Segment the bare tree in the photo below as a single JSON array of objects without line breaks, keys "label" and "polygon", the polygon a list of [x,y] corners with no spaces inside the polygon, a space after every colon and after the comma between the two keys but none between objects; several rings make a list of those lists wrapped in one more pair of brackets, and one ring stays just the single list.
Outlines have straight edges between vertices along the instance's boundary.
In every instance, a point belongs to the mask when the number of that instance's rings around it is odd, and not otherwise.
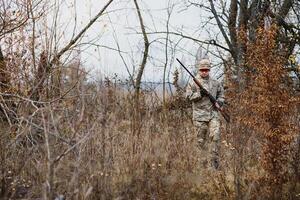
[{"label": "bare tree", "polygon": [[[280,1],[258,0],[243,0],[239,1],[235,0],[227,1],[221,1],[217,2],[212,0],[209,0],[209,4],[199,1],[188,1],[189,5],[197,6],[211,13],[217,27],[222,35],[226,45],[223,49],[227,49],[234,61],[236,68],[236,73],[239,78],[240,76],[240,70],[239,65],[246,64],[245,55],[247,54],[246,41],[254,42],[256,39],[256,32],[259,27],[269,28],[271,24],[275,24],[279,27],[277,38],[278,49],[285,55],[286,59],[292,54],[300,39],[299,35],[300,31],[296,24],[299,24],[299,1],[288,0]],[[300,77],[296,69],[292,70]],[[244,32],[248,33],[243,36],[240,34]],[[216,42],[211,44],[217,45],[217,40]]]}]

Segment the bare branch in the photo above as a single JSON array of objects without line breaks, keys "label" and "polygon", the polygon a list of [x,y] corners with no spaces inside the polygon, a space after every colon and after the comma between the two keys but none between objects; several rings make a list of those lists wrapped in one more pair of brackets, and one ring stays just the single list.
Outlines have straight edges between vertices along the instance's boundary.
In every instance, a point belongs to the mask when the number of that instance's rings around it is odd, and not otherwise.
[{"label": "bare branch", "polygon": [[53,59],[51,63],[53,63],[60,59],[60,57],[74,45],[83,35],[96,21],[103,13],[107,8],[113,1],[114,0],[109,0],[106,4],[94,18],[78,33],[76,37],[69,42],[65,47],[61,49],[58,53]]},{"label": "bare branch", "polygon": [[285,0],[283,3],[281,8],[280,9],[279,13],[278,13],[281,18],[285,18],[291,8],[293,4],[293,0]]},{"label": "bare branch", "polygon": [[[218,47],[226,51],[231,52],[231,50],[219,44],[214,40],[205,41],[194,38],[190,36],[184,35],[183,33],[171,32],[161,31],[157,31],[159,32],[147,32],[148,35],[155,34],[168,34],[166,33],[173,35],[179,36],[183,38],[193,40],[195,42],[205,44],[210,44]],[[142,33],[137,33],[140,34]]]},{"label": "bare branch", "polygon": [[233,52],[233,48],[232,44],[229,39],[224,28],[224,27],[219,18],[217,12],[215,8],[214,3],[212,0],[209,0],[211,6],[211,10],[215,18],[219,28],[228,46],[230,50],[230,52]]}]

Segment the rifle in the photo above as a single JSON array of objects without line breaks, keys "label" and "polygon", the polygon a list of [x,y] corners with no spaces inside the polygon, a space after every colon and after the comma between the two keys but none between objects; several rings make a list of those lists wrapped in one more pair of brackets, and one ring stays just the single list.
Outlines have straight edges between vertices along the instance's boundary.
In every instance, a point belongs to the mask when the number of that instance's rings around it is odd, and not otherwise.
[{"label": "rifle", "polygon": [[195,77],[181,62],[180,60],[176,58],[176,59],[180,64],[189,74],[193,79],[193,80],[203,93],[204,94],[209,98],[215,109],[219,111],[222,115],[228,124],[230,121],[230,117],[224,109],[216,106],[217,100],[207,91]]}]

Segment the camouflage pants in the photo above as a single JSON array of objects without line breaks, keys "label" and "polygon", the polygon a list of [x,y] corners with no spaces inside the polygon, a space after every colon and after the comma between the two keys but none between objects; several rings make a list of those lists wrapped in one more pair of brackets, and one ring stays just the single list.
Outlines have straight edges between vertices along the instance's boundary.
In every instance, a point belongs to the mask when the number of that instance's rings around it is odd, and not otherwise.
[{"label": "camouflage pants", "polygon": [[209,122],[205,122],[197,121],[195,123],[197,130],[197,138],[198,146],[201,152],[201,160],[202,164],[206,167],[208,163],[210,165],[209,166],[215,169],[219,168],[219,159],[220,139],[220,124],[219,119],[215,118],[212,118]]}]

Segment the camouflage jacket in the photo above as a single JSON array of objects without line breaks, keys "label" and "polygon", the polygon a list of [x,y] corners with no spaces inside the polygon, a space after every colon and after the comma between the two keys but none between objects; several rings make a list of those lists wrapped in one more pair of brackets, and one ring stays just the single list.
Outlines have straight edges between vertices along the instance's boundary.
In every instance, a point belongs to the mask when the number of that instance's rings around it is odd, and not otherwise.
[{"label": "camouflage jacket", "polygon": [[[220,118],[219,117],[218,111],[216,111],[211,102],[207,96],[201,94],[199,87],[195,84],[193,80],[191,80],[188,85],[186,91],[186,96],[191,102],[192,100],[193,116],[193,120],[196,121],[209,121],[214,117]],[[219,82],[209,77],[206,79],[202,78],[199,74],[196,77],[200,82],[203,87],[221,104],[225,103],[224,102],[224,92],[223,88]]]}]

